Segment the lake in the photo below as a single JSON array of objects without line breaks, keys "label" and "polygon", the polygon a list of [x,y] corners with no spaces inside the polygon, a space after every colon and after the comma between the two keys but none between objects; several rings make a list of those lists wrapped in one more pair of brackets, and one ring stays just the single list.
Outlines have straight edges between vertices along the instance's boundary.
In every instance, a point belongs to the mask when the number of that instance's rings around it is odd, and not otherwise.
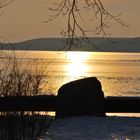
[{"label": "lake", "polygon": [[52,51],[15,51],[17,57],[20,59],[24,60],[24,63],[30,63],[30,65],[35,65],[39,67],[41,66],[46,69],[47,73],[48,76],[51,82],[50,85],[49,85],[53,92],[57,92],[58,88],[63,84],[76,79],[87,77],[95,76],[101,81],[103,90],[106,96],[140,96],[140,53],[125,53],[103,52],[68,52],[58,51],[60,52]]}]

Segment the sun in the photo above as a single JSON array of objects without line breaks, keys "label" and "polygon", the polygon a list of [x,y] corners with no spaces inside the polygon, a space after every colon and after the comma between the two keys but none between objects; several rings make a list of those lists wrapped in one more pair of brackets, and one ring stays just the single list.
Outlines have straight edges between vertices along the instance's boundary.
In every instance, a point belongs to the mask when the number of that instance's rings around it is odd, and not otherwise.
[{"label": "sun", "polygon": [[84,76],[86,72],[86,65],[85,65],[81,63],[72,63],[67,66],[67,67],[69,75],[73,77],[77,77]]},{"label": "sun", "polygon": [[69,64],[67,66],[67,71],[70,76],[75,77],[79,77],[84,76],[86,75],[87,67],[85,62],[83,62],[87,59],[87,55],[85,53],[77,52],[68,52],[67,55],[67,59],[69,60]]},{"label": "sun", "polygon": [[76,62],[79,62],[87,60],[88,56],[88,54],[83,52],[67,52],[66,54],[66,58],[69,60]]}]

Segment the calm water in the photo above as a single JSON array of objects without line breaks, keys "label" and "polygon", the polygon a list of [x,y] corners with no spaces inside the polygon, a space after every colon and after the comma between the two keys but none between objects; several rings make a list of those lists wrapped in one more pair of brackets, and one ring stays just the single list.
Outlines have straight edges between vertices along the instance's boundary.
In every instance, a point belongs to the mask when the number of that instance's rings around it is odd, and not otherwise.
[{"label": "calm water", "polygon": [[[57,85],[55,91],[63,84],[70,81],[84,77],[95,76],[100,80],[102,84],[103,90],[106,96],[118,96],[116,95],[125,96],[140,96],[140,53],[117,53],[85,52],[59,52],[37,51],[29,51],[25,52],[21,51],[17,51],[16,54],[19,58],[23,59],[26,62],[31,62],[30,66],[31,65],[36,65],[45,67],[50,78],[55,79],[53,80],[52,81],[53,85]],[[33,58],[37,63],[32,63]]]}]

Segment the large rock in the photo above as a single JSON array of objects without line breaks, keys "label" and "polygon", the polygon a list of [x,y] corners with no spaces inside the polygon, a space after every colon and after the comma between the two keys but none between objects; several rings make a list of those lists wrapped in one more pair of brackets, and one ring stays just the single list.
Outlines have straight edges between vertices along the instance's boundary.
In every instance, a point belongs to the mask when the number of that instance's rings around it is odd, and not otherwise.
[{"label": "large rock", "polygon": [[57,118],[60,118],[72,116],[90,115],[99,116],[106,116],[105,113],[105,100],[100,81],[96,78],[94,77],[89,77],[91,78],[87,78],[74,81],[66,84],[61,87],[58,92],[57,108],[56,115]]}]

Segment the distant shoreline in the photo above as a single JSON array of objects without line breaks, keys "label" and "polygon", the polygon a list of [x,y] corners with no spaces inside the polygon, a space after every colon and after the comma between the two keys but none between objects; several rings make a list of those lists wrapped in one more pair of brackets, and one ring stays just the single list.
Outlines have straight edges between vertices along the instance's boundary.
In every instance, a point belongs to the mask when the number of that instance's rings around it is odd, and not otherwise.
[{"label": "distant shoreline", "polygon": [[[119,53],[123,52],[129,53],[131,52],[136,53],[140,53],[140,37],[136,37],[138,38],[108,38],[108,40],[104,38],[89,38],[89,41],[95,45],[89,44],[86,42],[82,42],[80,47],[78,44],[77,46],[73,46],[69,49],[68,50],[66,46],[65,48],[65,39],[63,38],[41,38],[24,41],[15,43],[0,43],[0,46],[2,50],[16,50],[23,51],[21,50],[36,51],[77,51],[96,52],[119,52]],[[110,40],[112,41],[109,41]]]},{"label": "distant shoreline", "polygon": [[[16,51],[26,51],[39,52],[37,51],[42,52],[46,52],[44,51],[53,52],[82,52],[93,53],[91,52],[96,53],[140,53],[140,52],[136,51],[134,52],[130,51],[132,52],[127,51],[123,52],[119,51],[121,52],[117,51],[116,52],[114,51],[115,52],[111,51],[68,51],[70,50],[66,51],[58,51],[44,50],[13,50]],[[14,51],[11,49],[4,49],[1,51]]]}]

